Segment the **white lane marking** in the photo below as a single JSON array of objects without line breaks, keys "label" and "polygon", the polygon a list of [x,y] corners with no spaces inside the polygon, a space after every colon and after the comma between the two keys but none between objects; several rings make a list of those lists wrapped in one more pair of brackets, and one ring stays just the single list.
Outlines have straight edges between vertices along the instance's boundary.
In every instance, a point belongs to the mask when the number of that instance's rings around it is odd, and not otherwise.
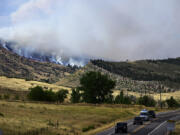
[{"label": "white lane marking", "polygon": [[149,133],[147,134],[150,135],[151,135],[164,124],[168,121],[165,121],[162,123],[152,131]]},{"label": "white lane marking", "polygon": [[133,124],[133,122],[129,122],[127,126],[129,126]]}]

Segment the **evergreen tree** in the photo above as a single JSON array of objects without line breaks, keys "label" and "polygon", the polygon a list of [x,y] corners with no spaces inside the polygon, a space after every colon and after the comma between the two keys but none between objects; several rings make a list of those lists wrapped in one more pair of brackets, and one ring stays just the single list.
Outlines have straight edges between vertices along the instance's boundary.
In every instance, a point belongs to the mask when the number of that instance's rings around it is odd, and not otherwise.
[{"label": "evergreen tree", "polygon": [[145,96],[139,98],[137,102],[139,103],[137,104],[144,105],[150,107],[154,107],[156,104],[156,102],[152,97],[148,96],[145,95]]},{"label": "evergreen tree", "polygon": [[71,98],[72,99],[70,99],[72,103],[79,103],[81,99],[81,94],[78,88],[74,89],[72,89]]},{"label": "evergreen tree", "polygon": [[168,105],[169,108],[174,107],[179,107],[179,103],[171,96],[171,98],[167,100],[166,101]]},{"label": "evergreen tree", "polygon": [[65,98],[67,98],[68,90],[62,89],[60,90],[56,93],[57,97],[57,101],[61,103],[64,102]]}]

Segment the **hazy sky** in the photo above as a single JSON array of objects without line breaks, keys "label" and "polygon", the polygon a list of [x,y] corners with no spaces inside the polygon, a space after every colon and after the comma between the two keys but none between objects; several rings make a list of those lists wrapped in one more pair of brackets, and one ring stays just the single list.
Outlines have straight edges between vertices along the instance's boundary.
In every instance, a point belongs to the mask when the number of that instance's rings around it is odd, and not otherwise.
[{"label": "hazy sky", "polygon": [[19,44],[14,47],[25,47],[47,53],[66,56],[84,56],[92,58],[103,58],[109,60],[124,60],[129,59],[133,60],[137,59],[158,58],[176,57],[180,56],[180,0],[0,0],[0,38],[11,41],[15,41]]}]

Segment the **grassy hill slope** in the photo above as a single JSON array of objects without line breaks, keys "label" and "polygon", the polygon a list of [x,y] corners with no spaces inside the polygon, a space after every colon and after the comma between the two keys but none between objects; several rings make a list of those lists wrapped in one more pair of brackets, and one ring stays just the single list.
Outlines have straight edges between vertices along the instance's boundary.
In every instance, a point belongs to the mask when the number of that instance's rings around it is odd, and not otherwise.
[{"label": "grassy hill slope", "polygon": [[28,80],[33,80],[46,82],[51,83],[58,81],[60,78],[64,77],[66,72],[69,73],[70,73],[72,72],[71,68],[66,67],[56,64],[52,63],[42,62],[37,61],[28,59],[20,56],[9,51],[0,46],[0,76],[4,76],[14,78],[22,78]]},{"label": "grassy hill slope", "polygon": [[[4,76],[0,76],[0,99],[5,99],[5,96],[8,96],[8,99],[13,100],[18,98],[18,100],[25,100],[27,99],[27,95],[29,91],[29,88],[36,87],[36,86],[40,86],[46,90],[51,89],[55,92],[56,92],[62,89],[67,89],[71,94],[71,89],[67,87],[59,86],[54,84],[44,83],[46,82],[31,81],[27,81],[23,79],[12,78],[8,78]],[[69,99],[69,95],[70,95],[69,93],[68,97]],[[68,102],[68,99],[67,100]]]},{"label": "grassy hill slope", "polygon": [[110,72],[113,73],[126,77],[130,78],[134,80],[143,81],[160,81],[167,85],[168,87],[175,88],[180,88],[180,58],[176,58],[177,59],[154,60],[144,60],[132,62],[112,62],[100,60],[92,60],[91,62],[95,65],[104,69],[105,69]]},{"label": "grassy hill slope", "polygon": [[40,86],[44,88],[45,89],[52,89],[53,91],[57,91],[61,89],[66,89],[70,90],[70,88],[56,85],[55,84],[51,84],[43,82],[33,81],[27,81],[23,79],[12,78],[8,78],[3,76],[0,76],[0,86],[1,88],[5,88],[10,89],[16,91],[28,91],[30,87],[31,88],[36,86]]},{"label": "grassy hill slope", "polygon": [[[118,90],[124,90],[134,92],[144,93],[146,92],[151,94],[155,92],[155,93],[159,92],[159,86],[163,85],[157,81],[144,81],[134,80],[130,78],[121,76],[121,75],[111,72],[103,68],[99,67],[95,65],[90,62],[88,64],[79,70],[72,74],[70,74],[63,78],[59,81],[55,83],[57,85],[69,87],[77,87],[79,84],[79,80],[82,75],[86,72],[91,71],[98,71],[104,74],[108,74],[112,79],[116,81],[116,85],[115,89]],[[162,92],[172,92],[176,90],[167,86],[165,87],[163,87]]]}]

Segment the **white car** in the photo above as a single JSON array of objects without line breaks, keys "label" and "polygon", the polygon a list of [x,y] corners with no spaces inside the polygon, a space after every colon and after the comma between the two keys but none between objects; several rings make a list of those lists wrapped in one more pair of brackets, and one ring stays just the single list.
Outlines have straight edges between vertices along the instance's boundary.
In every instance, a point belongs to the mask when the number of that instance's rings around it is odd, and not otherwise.
[{"label": "white car", "polygon": [[140,117],[145,121],[149,121],[149,114],[147,110],[145,109],[140,112],[140,116],[138,117]]}]

